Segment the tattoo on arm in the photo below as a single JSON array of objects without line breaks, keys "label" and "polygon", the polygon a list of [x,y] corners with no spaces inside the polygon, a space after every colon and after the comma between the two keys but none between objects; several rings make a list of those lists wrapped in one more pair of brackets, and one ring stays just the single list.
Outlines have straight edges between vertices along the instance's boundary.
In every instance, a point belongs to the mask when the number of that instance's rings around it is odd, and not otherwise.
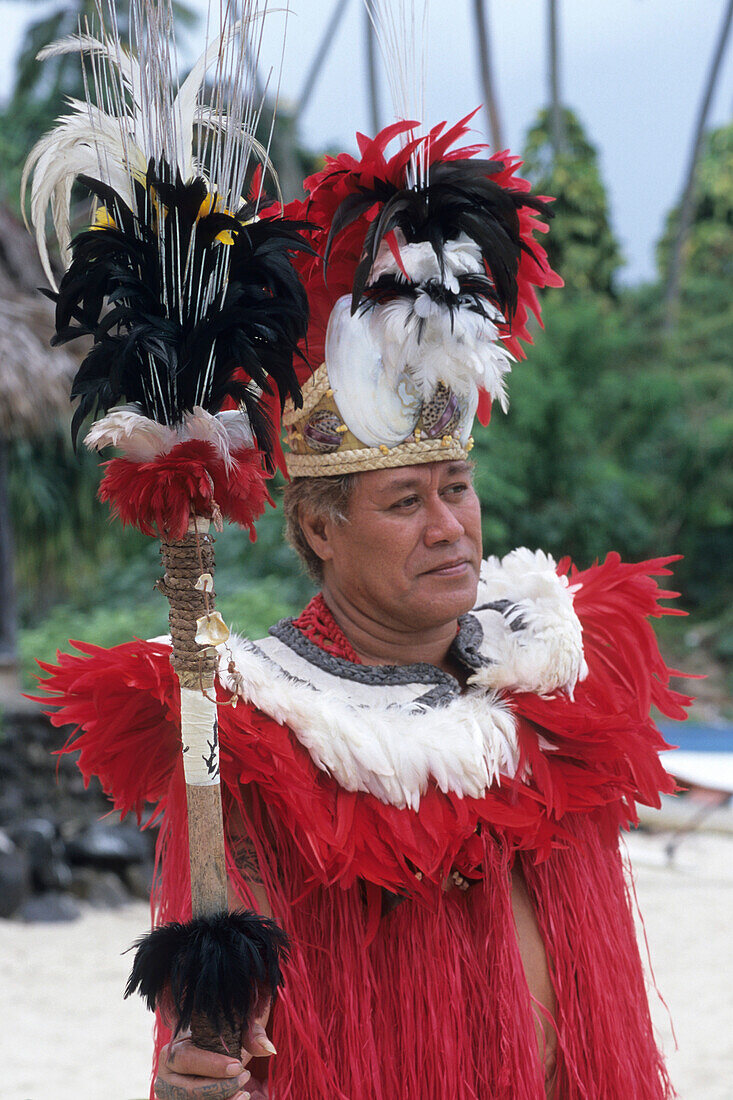
[{"label": "tattoo on arm", "polygon": [[251,885],[263,885],[263,880],[254,844],[246,833],[242,832],[231,838],[230,849],[236,866]]}]

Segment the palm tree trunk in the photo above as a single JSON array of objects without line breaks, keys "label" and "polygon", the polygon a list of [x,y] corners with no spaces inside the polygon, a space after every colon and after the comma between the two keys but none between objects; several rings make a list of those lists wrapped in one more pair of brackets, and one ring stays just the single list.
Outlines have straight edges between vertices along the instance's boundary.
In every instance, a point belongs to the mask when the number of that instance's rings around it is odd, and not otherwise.
[{"label": "palm tree trunk", "polygon": [[684,251],[691,229],[694,210],[695,187],[697,168],[704,139],[709,110],[718,79],[733,18],[733,0],[728,0],[707,77],[696,121],[679,214],[679,222],[671,256],[665,298],[664,332],[671,333],[677,322]]},{"label": "palm tree trunk", "polygon": [[558,0],[548,0],[548,63],[551,142],[555,156],[564,150],[565,139],[562,99],[560,89],[560,61]]},{"label": "palm tree trunk", "polygon": [[490,140],[493,151],[499,151],[505,148],[497,96],[493,78],[489,24],[488,0],[474,0],[474,10],[476,26],[476,38],[478,46],[480,71],[484,102],[484,107],[488,115]]},{"label": "palm tree trunk", "polygon": [[16,660],[16,605],[14,584],[12,527],[10,513],[8,486],[9,474],[9,443],[0,436],[0,666],[13,666]]},{"label": "palm tree trunk", "polygon": [[315,87],[319,75],[323,67],[348,4],[350,0],[337,0],[323,36],[303,83],[301,92],[296,105],[293,118],[294,122],[305,112]]},{"label": "palm tree trunk", "polygon": [[366,46],[366,62],[369,96],[371,133],[376,135],[381,130],[380,119],[378,88],[376,36],[369,9],[365,6],[364,11]]}]

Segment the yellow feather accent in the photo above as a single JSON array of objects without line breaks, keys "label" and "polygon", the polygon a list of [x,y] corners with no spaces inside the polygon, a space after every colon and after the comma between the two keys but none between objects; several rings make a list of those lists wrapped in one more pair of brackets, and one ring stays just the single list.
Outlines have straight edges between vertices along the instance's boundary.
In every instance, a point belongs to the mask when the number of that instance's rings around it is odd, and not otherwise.
[{"label": "yellow feather accent", "polygon": [[96,211],[91,229],[100,229],[117,228],[117,224],[105,206],[101,205]]}]

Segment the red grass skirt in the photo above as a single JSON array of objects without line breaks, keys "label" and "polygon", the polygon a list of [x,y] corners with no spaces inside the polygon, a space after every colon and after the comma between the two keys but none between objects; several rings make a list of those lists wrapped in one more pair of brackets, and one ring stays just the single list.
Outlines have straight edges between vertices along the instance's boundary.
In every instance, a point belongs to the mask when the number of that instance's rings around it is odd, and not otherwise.
[{"label": "red grass skirt", "polygon": [[[557,1000],[558,1062],[556,1100],[662,1100],[675,1095],[654,1039],[626,881],[617,844],[605,844],[591,818],[578,815],[566,822],[577,842],[537,864],[530,853],[513,853],[499,834],[483,836],[485,878],[467,892],[432,890],[400,902],[389,914],[382,915],[382,890],[356,882],[347,887],[318,883],[285,827],[257,799],[238,808],[251,835],[269,838],[258,854],[274,911],[294,943],[284,989],[274,1009],[272,1037],[278,1052],[270,1067],[270,1096],[280,1100],[545,1100],[544,1073],[535,1030],[535,1016],[518,948],[512,910],[510,869],[514,858],[520,861],[546,947]],[[180,780],[174,782],[162,835],[162,920],[188,915],[187,841],[178,824],[184,796]],[[229,871],[244,902],[249,900],[248,888],[232,863]],[[169,1037],[159,1025],[158,1049]]]}]

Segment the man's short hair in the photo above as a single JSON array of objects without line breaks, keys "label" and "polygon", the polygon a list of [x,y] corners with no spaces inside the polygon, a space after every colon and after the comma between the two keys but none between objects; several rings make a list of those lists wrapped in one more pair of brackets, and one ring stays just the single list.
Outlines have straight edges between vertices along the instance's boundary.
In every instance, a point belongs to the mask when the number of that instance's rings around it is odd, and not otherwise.
[{"label": "man's short hair", "polygon": [[357,474],[345,474],[338,476],[293,478],[284,488],[283,505],[285,520],[285,537],[305,566],[310,577],[320,585],[323,580],[323,562],[308,543],[302,527],[301,516],[305,512],[322,519],[341,524],[347,523],[350,500]]}]

